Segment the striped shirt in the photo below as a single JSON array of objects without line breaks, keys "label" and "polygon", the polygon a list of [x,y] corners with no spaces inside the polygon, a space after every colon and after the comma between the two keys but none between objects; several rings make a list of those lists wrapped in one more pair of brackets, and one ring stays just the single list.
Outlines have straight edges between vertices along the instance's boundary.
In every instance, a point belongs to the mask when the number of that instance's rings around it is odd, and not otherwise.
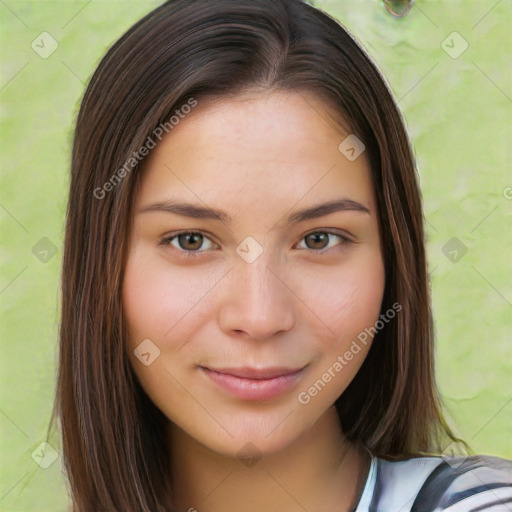
[{"label": "striped shirt", "polygon": [[372,457],[367,479],[355,512],[512,512],[512,461],[497,457],[482,455],[464,457],[423,457],[391,462],[376,457]]}]

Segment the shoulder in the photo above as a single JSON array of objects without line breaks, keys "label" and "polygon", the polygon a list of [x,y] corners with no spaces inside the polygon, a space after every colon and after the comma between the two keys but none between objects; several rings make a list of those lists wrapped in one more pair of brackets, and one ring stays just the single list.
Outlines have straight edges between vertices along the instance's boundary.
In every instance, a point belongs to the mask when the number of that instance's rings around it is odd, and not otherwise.
[{"label": "shoulder", "polygon": [[370,510],[376,512],[395,510],[415,512],[457,512],[486,511],[499,512],[512,509],[512,461],[497,457],[481,455],[465,457],[423,457],[397,461],[386,461],[378,458],[374,492]]},{"label": "shoulder", "polygon": [[512,461],[496,457],[479,455],[468,457],[454,457],[443,461],[429,476],[419,493],[411,512],[432,511],[436,510],[454,512],[487,511],[506,511],[508,506],[512,512]]}]

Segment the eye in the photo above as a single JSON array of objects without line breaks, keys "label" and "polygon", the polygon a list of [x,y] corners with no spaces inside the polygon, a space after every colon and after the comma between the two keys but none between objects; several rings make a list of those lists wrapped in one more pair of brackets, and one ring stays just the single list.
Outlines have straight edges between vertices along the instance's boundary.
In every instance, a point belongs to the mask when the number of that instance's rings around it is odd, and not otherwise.
[{"label": "eye", "polygon": [[[164,246],[172,245],[175,248],[185,257],[195,257],[218,247],[210,238],[201,232],[183,231],[164,238],[160,241],[159,245]],[[338,245],[343,245],[354,242],[348,236],[340,233],[327,231],[317,231],[308,234],[302,238],[301,242],[305,240],[305,247],[299,247],[300,243],[296,247],[302,249],[307,249],[322,254],[324,250],[328,250]],[[335,242],[337,237],[338,243]]]},{"label": "eye", "polygon": [[[188,231],[186,232],[181,232],[165,238],[161,241],[159,245],[166,246],[171,245],[181,252],[186,256],[195,256],[199,253],[205,252],[215,247],[216,246],[209,237],[199,232],[194,232]],[[207,240],[206,249],[204,246]],[[204,250],[199,250],[202,246]]]},{"label": "eye", "polygon": [[[334,246],[338,245],[342,245],[353,242],[348,236],[338,233],[326,231],[318,231],[307,234],[301,241],[305,241],[306,247],[297,247],[300,248],[304,248],[309,249],[315,251],[319,251],[332,248]],[[330,243],[333,241],[331,237],[335,237],[342,241],[338,244],[334,243]]]}]

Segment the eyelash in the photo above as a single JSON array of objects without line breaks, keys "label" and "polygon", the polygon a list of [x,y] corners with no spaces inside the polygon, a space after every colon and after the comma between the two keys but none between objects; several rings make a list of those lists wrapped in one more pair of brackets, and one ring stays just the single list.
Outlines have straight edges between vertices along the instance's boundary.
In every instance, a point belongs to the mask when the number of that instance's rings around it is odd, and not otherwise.
[{"label": "eyelash", "polygon": [[[349,237],[338,232],[326,230],[316,230],[308,233],[301,238],[301,242],[308,236],[315,234],[326,234],[340,237],[341,243],[337,245],[344,245],[350,243],[355,243]],[[213,242],[206,234],[200,231],[181,231],[162,239],[159,243],[160,246],[168,247],[173,240],[181,235],[189,234],[199,234]],[[190,251],[174,248],[179,252],[181,256],[188,258],[196,258],[202,256],[202,254],[209,251]],[[307,250],[321,255],[331,250],[332,248],[328,249],[317,250],[313,249],[305,249]]]}]

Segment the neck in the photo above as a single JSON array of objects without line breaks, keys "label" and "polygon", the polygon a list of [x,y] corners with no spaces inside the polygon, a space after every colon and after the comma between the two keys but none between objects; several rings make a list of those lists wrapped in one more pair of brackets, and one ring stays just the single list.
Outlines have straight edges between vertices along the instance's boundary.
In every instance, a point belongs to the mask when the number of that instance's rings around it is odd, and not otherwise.
[{"label": "neck", "polygon": [[246,512],[301,512],[305,510],[342,511],[354,510],[368,474],[369,455],[345,439],[335,408],[331,406],[308,432],[279,452],[263,457],[254,464],[243,464],[240,460],[223,456],[208,449],[174,425],[170,425],[170,435],[174,496],[177,512],[232,512],[242,510]]}]

